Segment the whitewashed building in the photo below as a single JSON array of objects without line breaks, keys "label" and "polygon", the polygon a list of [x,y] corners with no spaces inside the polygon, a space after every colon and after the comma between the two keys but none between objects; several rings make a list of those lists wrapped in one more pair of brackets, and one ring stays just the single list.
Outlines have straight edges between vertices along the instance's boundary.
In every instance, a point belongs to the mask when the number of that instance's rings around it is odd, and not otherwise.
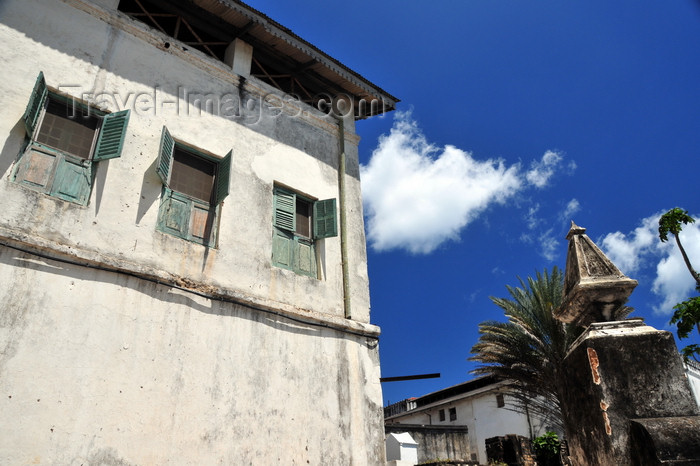
[{"label": "whitewashed building", "polygon": [[339,464],[379,464],[385,460],[376,326],[371,324],[355,120],[394,110],[396,99],[265,15],[236,0],[3,0],[0,4],[0,63],[5,71],[0,82],[0,200],[0,464]]},{"label": "whitewashed building", "polygon": [[518,408],[513,393],[512,383],[487,375],[419,397],[408,399],[385,408],[385,422],[387,431],[396,432],[404,430],[411,433],[418,443],[418,459],[422,462],[440,458],[467,461],[477,461],[481,464],[486,464],[488,460],[486,452],[486,439],[514,434],[531,439],[550,431],[558,430],[556,425],[531,413]]},{"label": "whitewashed building", "polygon": [[691,390],[697,404],[700,406],[700,363],[693,360],[689,360],[684,362],[684,366],[686,375],[688,379]]}]

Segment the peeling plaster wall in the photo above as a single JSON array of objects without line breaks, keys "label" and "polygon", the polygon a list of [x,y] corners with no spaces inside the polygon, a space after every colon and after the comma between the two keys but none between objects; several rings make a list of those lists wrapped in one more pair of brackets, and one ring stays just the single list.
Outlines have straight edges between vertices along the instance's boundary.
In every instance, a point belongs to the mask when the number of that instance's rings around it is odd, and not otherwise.
[{"label": "peeling plaster wall", "polygon": [[382,435],[374,428],[381,423],[381,398],[376,340],[346,335],[330,329],[309,326],[241,306],[213,301],[183,291],[110,272],[92,271],[0,247],[0,304],[0,413],[0,464],[9,464],[247,464],[376,464],[383,456]]},{"label": "peeling plaster wall", "polygon": [[[0,242],[29,252],[0,246],[0,436],[0,463],[5,464],[356,464],[378,464],[384,460],[377,342],[378,328],[369,323],[369,295],[356,137],[352,123],[346,126],[348,239],[352,322],[344,319],[340,239],[328,238],[316,243],[321,264],[319,280],[271,266],[273,185],[278,182],[317,199],[338,198],[338,130],[334,120],[306,105],[294,103],[255,78],[244,80],[202,53],[164,46],[167,38],[109,8],[116,2],[77,0],[6,0],[0,3],[0,39],[6,46],[0,58],[5,73],[0,88],[3,110],[0,120]],[[132,109],[121,158],[98,162],[88,206],[75,205],[25,188],[10,180],[26,137],[21,119],[39,71],[43,71],[49,87],[82,100],[96,99],[105,111]],[[156,231],[162,184],[154,170],[164,124],[176,139],[220,157],[233,150],[229,197],[223,202],[217,248],[208,248]],[[234,118],[198,109],[196,96],[233,96],[246,103]],[[142,277],[234,298],[237,303],[216,300],[137,277]]]},{"label": "peeling plaster wall", "polygon": [[[162,271],[198,282],[218,286],[275,305],[284,304],[301,309],[343,317],[342,274],[339,237],[319,240],[316,248],[321,257],[320,280],[298,275],[271,265],[273,186],[277,182],[316,199],[338,198],[338,131],[336,121],[308,106],[292,102],[254,77],[244,81],[220,63],[194,50],[183,52],[174,44],[164,49],[167,38],[119,13],[77,0],[55,1],[17,0],[3,2],[0,38],[8,46],[0,59],[3,68],[12,70],[0,84],[3,114],[0,124],[0,191],[4,207],[0,215],[0,236],[9,236],[19,225],[23,234],[45,240],[51,248],[71,247],[76,255],[129,261],[132,267]],[[88,206],[77,206],[42,195],[9,181],[25,138],[21,118],[39,72],[43,70],[48,86],[80,99],[93,96],[105,110],[132,109],[121,158],[98,163],[96,176]],[[162,184],[154,170],[164,124],[176,139],[220,157],[233,150],[230,196],[222,203],[218,248],[208,248],[156,231]],[[358,139],[351,124],[346,130],[348,220],[352,317],[358,322],[369,323],[369,296],[357,150]],[[201,111],[206,107],[218,109],[213,112]],[[236,98],[240,106],[229,103]]]}]

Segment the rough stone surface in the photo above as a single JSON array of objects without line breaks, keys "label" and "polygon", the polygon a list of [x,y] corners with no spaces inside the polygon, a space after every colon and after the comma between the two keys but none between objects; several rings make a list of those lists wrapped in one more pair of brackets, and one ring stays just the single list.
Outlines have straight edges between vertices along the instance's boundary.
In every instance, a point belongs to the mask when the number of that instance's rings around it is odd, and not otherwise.
[{"label": "rough stone surface", "polygon": [[564,418],[567,428],[571,459],[575,465],[620,465],[631,464],[633,445],[630,436],[630,420],[649,418],[696,416],[700,413],[688,385],[673,337],[669,332],[659,331],[643,324],[641,319],[620,322],[594,323],[575,343],[564,361],[567,378]]},{"label": "rough stone surface", "polygon": [[684,417],[637,419],[631,421],[631,431],[634,447],[632,451],[632,464],[636,466],[675,465],[700,465],[700,415],[691,417]]},{"label": "rough stone surface", "polygon": [[556,318],[567,323],[574,323],[584,327],[593,322],[621,320],[632,310],[623,306],[638,282],[625,276],[605,255],[585,233],[586,229],[575,225],[572,221],[572,226],[567,236],[569,242],[566,267],[563,303],[553,312]]}]

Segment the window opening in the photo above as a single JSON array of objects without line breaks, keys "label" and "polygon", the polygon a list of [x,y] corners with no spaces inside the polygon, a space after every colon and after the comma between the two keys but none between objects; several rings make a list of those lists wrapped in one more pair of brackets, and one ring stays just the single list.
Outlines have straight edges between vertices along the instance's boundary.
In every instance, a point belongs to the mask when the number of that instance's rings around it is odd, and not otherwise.
[{"label": "window opening", "polygon": [[173,166],[170,184],[172,189],[188,195],[206,202],[210,202],[214,185],[214,180],[216,164],[195,155],[180,146],[176,145],[173,158]]},{"label": "window opening", "polygon": [[232,152],[221,158],[217,158],[203,154],[175,140],[170,134],[166,127],[163,127],[160,150],[156,170],[163,183],[163,191],[157,227],[158,230],[181,238],[208,246],[216,245],[216,235],[220,215],[221,203],[228,194]]},{"label": "window opening", "polygon": [[451,408],[450,407],[449,412],[450,421],[454,421],[458,419],[457,418],[456,408]]},{"label": "window opening", "polygon": [[94,164],[99,161],[120,157],[129,118],[129,111],[105,113],[56,92],[48,88],[43,73],[39,73],[23,117],[28,142],[20,155],[13,174],[14,181],[39,192],[82,205],[88,202],[93,182]]},{"label": "window opening", "polygon": [[40,124],[35,140],[40,143],[76,156],[85,159],[89,158],[92,150],[99,121],[96,116],[74,111],[77,106],[70,106],[49,96],[44,116]]},{"label": "window opening", "polygon": [[[319,105],[328,100],[328,96],[346,94],[347,90],[335,84],[315,69],[320,62],[310,56],[297,60],[282,53],[274,47],[257,39],[249,31],[259,25],[251,21],[240,28],[205,9],[189,2],[180,2],[176,5],[164,0],[120,0],[118,10],[133,18],[190,47],[194,48],[219,61],[225,61],[226,50],[233,39],[240,38],[253,46],[253,54],[251,66],[251,75],[296,98],[326,113],[331,111],[330,105]],[[166,43],[164,47],[168,48],[170,44]]]},{"label": "window opening", "polygon": [[505,406],[504,395],[502,394],[498,394],[496,395],[497,407],[500,408],[501,408]]},{"label": "window opening", "polygon": [[292,191],[278,187],[273,192],[273,226],[272,261],[275,266],[292,270],[300,274],[317,278],[317,272],[315,244],[316,240],[329,237],[337,236],[337,226],[336,199],[330,199],[319,201],[313,201]]},{"label": "window opening", "polygon": [[163,33],[218,60],[223,61],[226,49],[231,40],[222,40],[205,27],[209,14],[194,5],[180,8],[173,5],[167,6],[160,2],[149,0],[121,0],[117,9],[137,20],[157,29]]},{"label": "window opening", "polygon": [[311,238],[311,214],[310,210],[312,204],[302,198],[297,196],[296,203],[296,229],[295,233],[300,236],[307,238]]}]

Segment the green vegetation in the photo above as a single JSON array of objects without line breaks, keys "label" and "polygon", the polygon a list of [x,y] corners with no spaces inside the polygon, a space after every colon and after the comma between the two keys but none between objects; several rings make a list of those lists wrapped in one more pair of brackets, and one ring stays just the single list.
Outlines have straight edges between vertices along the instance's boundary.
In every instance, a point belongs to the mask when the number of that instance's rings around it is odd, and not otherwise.
[{"label": "green vegetation", "polygon": [[[669,232],[675,237],[676,243],[681,253],[687,267],[696,284],[696,290],[700,292],[700,274],[694,270],[680,239],[680,234],[683,225],[694,223],[695,219],[690,216],[687,211],[679,208],[675,208],[670,210],[661,216],[659,222],[659,237],[662,242],[667,242]],[[700,296],[695,296],[674,306],[675,311],[671,319],[670,323],[677,326],[677,334],[680,339],[688,338],[694,327],[700,335]],[[699,362],[698,357],[700,354],[700,345],[692,344],[683,348],[681,351],[685,360],[693,359]]]},{"label": "green vegetation", "polygon": [[480,340],[472,347],[470,360],[482,363],[474,372],[478,374],[492,374],[515,382],[518,390],[517,396],[521,411],[534,414],[562,427],[563,400],[565,385],[565,375],[562,368],[563,360],[570,346],[582,330],[574,326],[565,324],[553,318],[553,312],[562,302],[564,274],[555,266],[550,275],[545,268],[543,273],[537,273],[536,278],[528,277],[527,281],[519,279],[521,287],[506,286],[511,298],[490,298],[503,311],[509,322],[487,321],[479,325]]},{"label": "green vegetation", "polygon": [[559,456],[560,442],[556,433],[550,431],[534,439],[533,444],[533,449],[537,458],[537,464],[540,466],[559,466],[560,464]]}]

